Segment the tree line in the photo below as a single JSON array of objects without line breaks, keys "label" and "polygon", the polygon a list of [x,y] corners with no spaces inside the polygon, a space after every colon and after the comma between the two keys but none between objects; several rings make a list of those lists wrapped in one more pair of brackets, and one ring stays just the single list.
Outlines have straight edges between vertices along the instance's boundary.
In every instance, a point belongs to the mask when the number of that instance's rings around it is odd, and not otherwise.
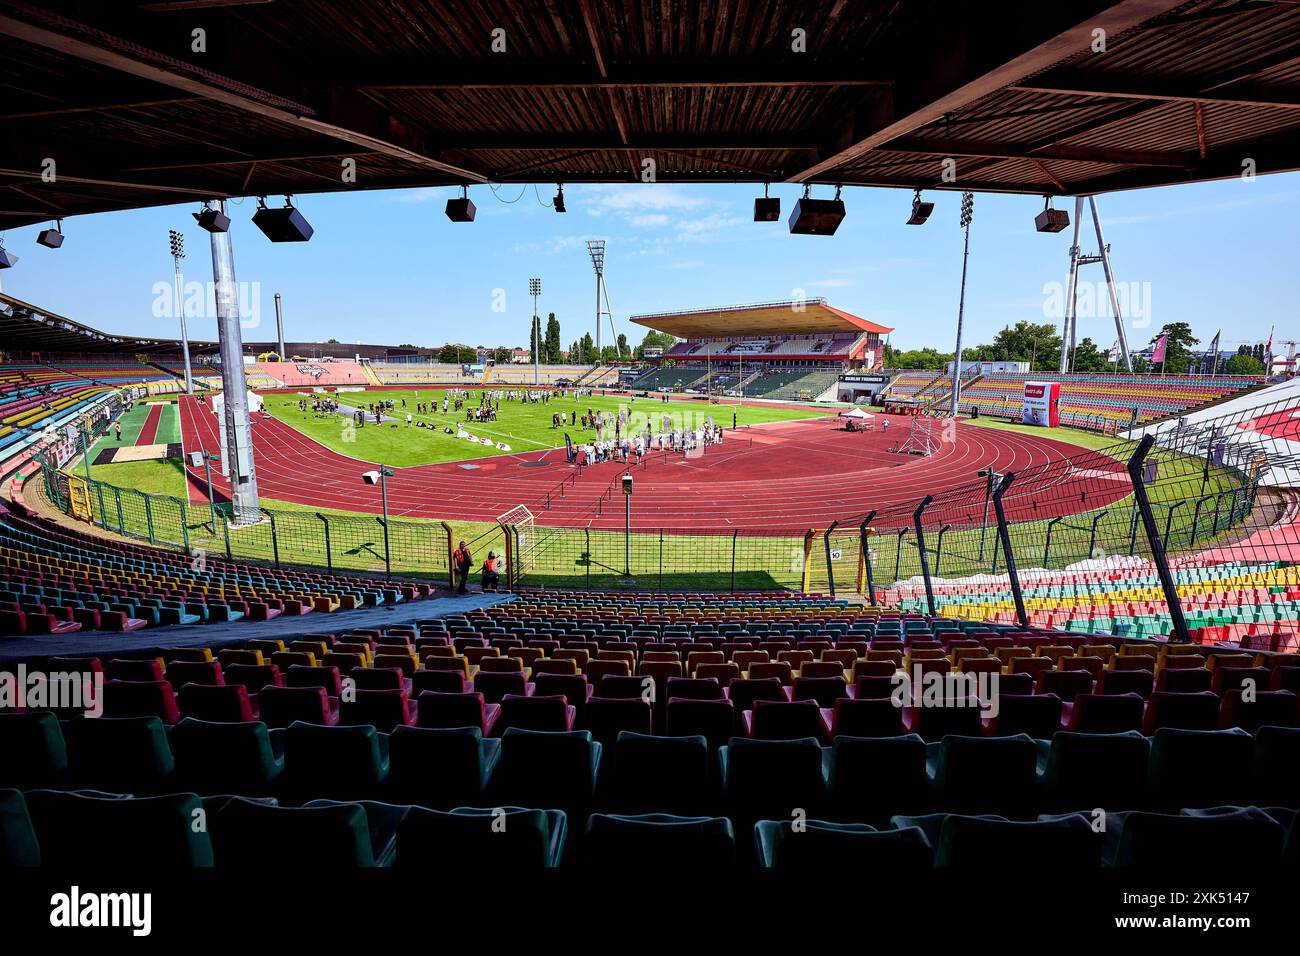
[{"label": "tree line", "polygon": [[[995,361],[1028,362],[1030,371],[1058,371],[1063,340],[1054,325],[1021,321],[998,332],[991,342],[963,349],[963,361]],[[1186,322],[1167,323],[1152,336],[1148,344],[1153,346],[1161,337],[1167,335],[1165,361],[1154,366],[1143,356],[1133,355],[1134,373],[1168,370],[1172,374],[1186,374],[1190,366],[1205,374],[1213,372],[1211,359],[1195,348],[1200,342]],[[930,347],[912,350],[898,350],[885,343],[882,362],[885,368],[941,371],[953,360],[953,353],[942,352]],[[1241,346],[1235,354],[1221,353],[1218,362],[1218,374],[1235,375],[1264,375],[1264,344],[1253,346]],[[1073,370],[1077,372],[1102,372],[1123,371],[1122,363],[1110,361],[1108,350],[1086,336],[1075,346]]]}]

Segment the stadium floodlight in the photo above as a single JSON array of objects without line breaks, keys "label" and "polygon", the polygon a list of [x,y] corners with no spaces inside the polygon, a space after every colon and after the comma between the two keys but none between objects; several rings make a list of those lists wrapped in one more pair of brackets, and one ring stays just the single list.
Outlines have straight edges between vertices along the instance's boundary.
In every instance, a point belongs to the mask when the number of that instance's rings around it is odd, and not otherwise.
[{"label": "stadium floodlight", "polygon": [[913,200],[911,215],[905,224],[914,225],[923,225],[932,213],[934,208],[934,203],[921,201],[921,189],[916,189]]},{"label": "stadium floodlight", "polygon": [[565,213],[566,211],[562,183],[557,183],[557,193],[553,200],[553,208],[556,213]]},{"label": "stadium floodlight", "polygon": [[169,238],[171,254],[174,259],[185,259],[184,242],[184,238],[183,234],[175,230],[169,230]]},{"label": "stadium floodlight", "polygon": [[454,222],[474,222],[476,210],[474,205],[468,196],[468,189],[467,185],[462,185],[462,197],[448,200],[445,211],[447,218]]},{"label": "stadium floodlight", "polygon": [[48,248],[55,249],[60,248],[64,240],[64,236],[61,231],[61,219],[56,219],[53,226],[40,232],[37,237],[37,243]]},{"label": "stadium floodlight", "polygon": [[296,208],[292,204],[291,197],[286,195],[284,208],[271,208],[266,205],[265,197],[258,197],[258,208],[253,217],[253,222],[271,242],[304,242],[309,240],[314,232],[313,228]]},{"label": "stadium floodlight", "polygon": [[754,198],[754,222],[770,222],[779,221],[780,215],[780,197],[768,197],[768,183],[764,183],[764,196]]},{"label": "stadium floodlight", "polygon": [[200,212],[192,214],[200,227],[211,233],[224,233],[229,231],[231,219],[218,208],[214,208],[209,201],[205,201]]},{"label": "stadium floodlight", "polygon": [[5,269],[14,267],[19,260],[19,257],[5,250],[3,246],[3,240],[0,240],[0,269]]},{"label": "stadium floodlight", "polygon": [[803,197],[797,201],[789,221],[789,233],[794,234],[817,235],[834,235],[845,215],[845,205],[840,197],[841,187],[837,185],[834,200],[821,200],[811,198],[810,185],[806,185]]},{"label": "stadium floodlight", "polygon": [[1051,196],[1045,196],[1045,209],[1035,217],[1035,229],[1041,233],[1057,233],[1062,231],[1070,225],[1070,218],[1067,210],[1057,210],[1051,207]]}]

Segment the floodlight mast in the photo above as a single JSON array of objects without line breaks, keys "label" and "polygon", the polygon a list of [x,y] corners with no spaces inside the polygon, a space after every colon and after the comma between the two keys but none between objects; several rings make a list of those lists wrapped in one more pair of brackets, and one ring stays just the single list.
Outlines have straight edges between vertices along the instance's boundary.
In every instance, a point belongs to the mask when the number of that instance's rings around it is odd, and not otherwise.
[{"label": "floodlight mast", "polygon": [[605,264],[606,240],[588,240],[587,245],[596,276],[596,334],[595,345],[596,351],[595,364],[599,364],[602,356],[601,341],[601,326],[603,317],[608,316],[612,341],[621,360],[621,353],[617,349],[616,331],[606,283],[604,278]]},{"label": "floodlight mast", "polygon": [[184,312],[183,285],[181,266],[181,260],[185,258],[183,234],[175,230],[169,230],[170,249],[174,264],[174,273],[176,304],[176,314],[179,319],[183,359],[185,392],[192,395],[194,390],[186,320]]},{"label": "floodlight mast", "polygon": [[531,329],[533,342],[534,370],[535,374],[534,383],[537,387],[540,383],[539,373],[540,331],[537,301],[541,291],[541,278],[531,278],[529,282],[529,288],[534,304]]}]

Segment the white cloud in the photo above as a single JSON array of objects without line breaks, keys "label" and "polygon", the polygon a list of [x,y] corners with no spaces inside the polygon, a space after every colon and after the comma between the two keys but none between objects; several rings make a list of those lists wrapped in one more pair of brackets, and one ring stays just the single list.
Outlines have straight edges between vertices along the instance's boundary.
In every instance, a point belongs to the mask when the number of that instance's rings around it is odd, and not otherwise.
[{"label": "white cloud", "polygon": [[845,278],[833,278],[829,279],[823,279],[809,282],[805,284],[812,287],[840,288],[852,286],[856,284],[853,280]]},{"label": "white cloud", "polygon": [[650,183],[646,184],[588,184],[575,191],[583,209],[590,215],[597,217],[611,212],[630,219],[633,214],[649,211],[679,210],[696,208],[704,204],[705,200],[684,193],[680,188],[664,184]]},{"label": "white cloud", "polygon": [[632,217],[629,221],[633,226],[640,227],[655,227],[667,225],[671,221],[668,215],[660,213],[651,213]]}]

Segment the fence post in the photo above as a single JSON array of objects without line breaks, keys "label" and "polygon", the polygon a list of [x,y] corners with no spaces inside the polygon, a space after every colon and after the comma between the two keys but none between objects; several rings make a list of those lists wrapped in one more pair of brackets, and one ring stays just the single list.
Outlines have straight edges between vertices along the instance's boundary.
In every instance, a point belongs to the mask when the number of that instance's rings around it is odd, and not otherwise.
[{"label": "fence post", "polygon": [[[392,576],[391,573],[391,563],[389,521],[382,516],[375,516],[375,520],[380,524],[383,530],[383,536],[385,548],[385,580],[390,581]],[[274,534],[274,524],[273,526],[273,536]]]},{"label": "fence post", "polygon": [[1215,504],[1214,519],[1212,527],[1212,537],[1218,536],[1221,511],[1222,497],[1228,492],[1218,492],[1215,497]]},{"label": "fence post", "polygon": [[277,569],[281,568],[280,561],[278,542],[277,526],[274,512],[266,509],[259,509],[270,519],[274,564]]},{"label": "fence post", "polygon": [[1095,558],[1096,550],[1097,526],[1100,520],[1104,518],[1108,513],[1108,508],[1094,515],[1091,525],[1090,539],[1087,558]]},{"label": "fence post", "polygon": [[97,495],[99,501],[100,509],[101,524],[105,530],[109,530],[108,516],[105,507],[103,489],[103,482],[95,482]]},{"label": "fence post", "polygon": [[661,528],[658,533],[659,552],[658,559],[658,578],[659,588],[662,589],[663,583],[663,529]]},{"label": "fence post", "polygon": [[926,550],[922,519],[923,513],[932,501],[934,496],[927,495],[919,504],[914,513],[914,526],[917,539],[917,547],[921,569],[925,587],[929,612],[932,617],[937,614],[931,579],[928,557]]},{"label": "fence post", "polygon": [[505,543],[505,559],[506,571],[505,576],[508,589],[513,590],[514,556],[514,548],[511,531],[511,528],[502,522],[498,522],[498,525],[501,529]]},{"label": "fence post", "polygon": [[866,585],[870,592],[870,604],[875,605],[874,585],[870,557],[869,539],[875,532],[868,526],[878,512],[871,510],[861,523],[859,529],[859,556],[856,588],[858,593],[863,593],[865,579]]},{"label": "fence post", "polygon": [[324,530],[324,540],[327,571],[332,572],[332,557],[330,533],[330,525],[327,517],[319,512],[314,515],[323,522]]},{"label": "fence post", "polygon": [[1063,520],[1064,516],[1059,516],[1049,520],[1046,529],[1043,563],[1044,570],[1050,568],[1050,553],[1052,534],[1055,526]]},{"label": "fence post", "polygon": [[807,593],[810,588],[811,564],[811,557],[816,531],[810,528],[804,535],[803,563],[801,581],[801,593]]},{"label": "fence post", "polygon": [[736,575],[736,555],[737,547],[738,529],[733,529],[733,536],[731,554],[731,585],[730,589],[733,594],[736,589],[735,579]]},{"label": "fence post", "polygon": [[1168,550],[1173,517],[1179,507],[1187,503],[1187,499],[1183,499],[1168,506],[1165,526],[1162,540],[1164,548]]},{"label": "fence post", "polygon": [[942,525],[937,536],[935,558],[933,573],[935,577],[939,577],[942,557],[942,545],[944,536],[953,526],[949,523]]},{"label": "fence post", "polygon": [[151,502],[150,496],[142,494],[145,505],[145,511],[147,524],[148,540],[152,546],[155,542],[155,534]]},{"label": "fence post", "polygon": [[836,594],[831,552],[830,537],[832,533],[838,525],[840,521],[836,520],[826,529],[823,535],[824,547],[826,558],[829,594],[833,599]]},{"label": "fence post", "polygon": [[455,570],[453,557],[455,547],[453,543],[453,529],[446,521],[439,522],[446,533],[446,547],[449,589],[455,590],[456,586],[455,575]]},{"label": "fence post", "polygon": [[1199,523],[1199,519],[1202,507],[1207,496],[1203,496],[1197,499],[1194,511],[1194,516],[1189,539],[1189,545],[1195,544]]},{"label": "fence post", "polygon": [[120,490],[118,487],[114,486],[113,490],[118,518],[119,532],[122,536],[126,536]]},{"label": "fence post", "polygon": [[1018,575],[1015,556],[1011,544],[1008,525],[1002,501],[1004,495],[1015,479],[1015,472],[1008,472],[1002,478],[993,495],[993,503],[998,525],[998,539],[1004,553],[1009,580],[1012,591],[1018,621],[1021,627],[1028,627],[1028,619]]},{"label": "fence post", "polygon": [[184,499],[179,497],[177,500],[180,513],[180,519],[183,544],[183,549],[186,554],[190,554],[190,544],[188,530],[187,512]]},{"label": "fence post", "polygon": [[592,558],[590,538],[590,527],[584,527],[585,543],[585,554],[586,562],[585,566],[586,570],[586,588],[590,591],[591,585],[591,570]]},{"label": "fence post", "polygon": [[897,531],[896,562],[894,578],[895,583],[899,580],[901,569],[901,552],[903,540],[909,529],[905,527]]},{"label": "fence post", "polygon": [[1136,500],[1135,500],[1131,510],[1130,529],[1130,538],[1128,554],[1131,556],[1135,554],[1136,538],[1139,516],[1139,509]]},{"label": "fence post", "polygon": [[1159,535],[1142,478],[1143,466],[1146,458],[1155,442],[1154,436],[1147,434],[1141,440],[1127,464],[1127,468],[1133,487],[1135,499],[1150,546],[1153,562],[1156,566],[1169,609],[1174,636],[1179,642],[1190,643],[1191,637],[1183,612],[1173,576],[1168,564],[1164,548]]},{"label": "fence post", "polygon": [[222,516],[222,521],[226,554],[228,559],[233,559],[232,549],[230,537],[229,520],[224,512],[217,512]]}]

